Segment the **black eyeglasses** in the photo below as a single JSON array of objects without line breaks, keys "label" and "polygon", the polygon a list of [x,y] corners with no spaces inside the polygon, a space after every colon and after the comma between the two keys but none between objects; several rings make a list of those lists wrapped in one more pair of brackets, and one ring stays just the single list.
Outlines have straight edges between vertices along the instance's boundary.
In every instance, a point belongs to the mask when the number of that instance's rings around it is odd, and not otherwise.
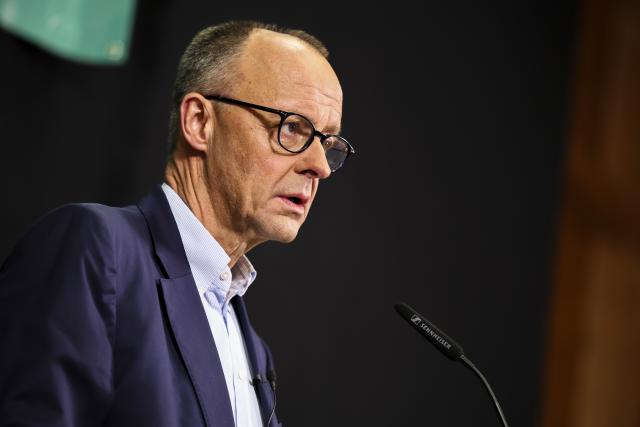
[{"label": "black eyeglasses", "polygon": [[275,109],[217,95],[204,95],[205,99],[218,101],[224,103],[247,107],[280,115],[280,122],[278,130],[278,142],[281,147],[287,151],[293,153],[300,153],[307,149],[312,143],[315,137],[318,136],[323,147],[329,167],[333,173],[341,168],[349,155],[354,154],[355,150],[347,140],[337,135],[324,134],[316,130],[310,120],[299,114]]}]

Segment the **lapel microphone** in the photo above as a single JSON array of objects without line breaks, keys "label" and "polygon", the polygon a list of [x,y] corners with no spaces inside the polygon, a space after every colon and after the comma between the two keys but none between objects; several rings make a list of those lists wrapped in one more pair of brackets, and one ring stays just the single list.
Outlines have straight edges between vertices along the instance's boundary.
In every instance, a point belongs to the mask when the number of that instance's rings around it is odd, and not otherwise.
[{"label": "lapel microphone", "polygon": [[276,373],[274,369],[270,369],[267,373],[267,379],[271,387],[273,392],[273,396],[274,400],[272,410],[266,425],[268,426],[270,423],[272,418],[273,418],[275,411],[277,399],[276,396],[277,396],[276,391]]},{"label": "lapel microphone", "polygon": [[509,427],[498,401],[485,377],[465,355],[461,346],[459,345],[433,324],[406,304],[400,302],[394,305],[394,306],[399,315],[411,325],[424,337],[448,358],[454,361],[461,361],[464,365],[475,373],[480,379],[491,397],[500,420],[504,427]]},{"label": "lapel microphone", "polygon": [[274,369],[270,369],[267,373],[267,379],[269,382],[275,394],[276,388],[276,379],[277,379],[275,370]]},{"label": "lapel microphone", "polygon": [[269,418],[265,426],[269,426],[273,417],[275,413],[276,403],[276,381],[277,377],[274,369],[269,369],[266,375],[266,379],[259,373],[252,378],[251,383],[255,388],[259,383],[269,383],[272,389],[273,393],[273,404]]},{"label": "lapel microphone", "polygon": [[261,383],[267,382],[266,381],[262,376],[260,373],[257,373],[251,380],[251,385],[255,387],[256,386]]},{"label": "lapel microphone", "polygon": [[256,386],[260,383],[269,383],[274,393],[276,389],[276,379],[277,379],[275,370],[271,369],[266,373],[266,379],[259,373],[254,376],[251,380],[251,385]]}]

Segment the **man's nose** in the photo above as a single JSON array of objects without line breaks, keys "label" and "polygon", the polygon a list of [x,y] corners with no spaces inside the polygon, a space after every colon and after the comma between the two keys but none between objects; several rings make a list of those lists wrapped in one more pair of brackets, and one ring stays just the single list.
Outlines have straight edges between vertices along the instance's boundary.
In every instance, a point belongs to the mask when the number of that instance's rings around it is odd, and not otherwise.
[{"label": "man's nose", "polygon": [[300,153],[300,160],[297,172],[309,175],[313,178],[325,179],[332,173],[328,163],[323,145],[320,141],[320,137],[316,135],[308,148],[304,152]]}]

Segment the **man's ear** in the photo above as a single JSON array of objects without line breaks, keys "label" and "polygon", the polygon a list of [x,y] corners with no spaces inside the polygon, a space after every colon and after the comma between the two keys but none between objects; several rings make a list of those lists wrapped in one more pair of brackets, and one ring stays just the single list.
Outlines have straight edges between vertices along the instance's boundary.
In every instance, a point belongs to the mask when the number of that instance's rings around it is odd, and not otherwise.
[{"label": "man's ear", "polygon": [[211,105],[203,96],[195,92],[190,92],[183,97],[180,107],[180,124],[183,137],[187,145],[193,149],[200,152],[206,152],[208,148],[208,142],[214,129],[214,117]]}]

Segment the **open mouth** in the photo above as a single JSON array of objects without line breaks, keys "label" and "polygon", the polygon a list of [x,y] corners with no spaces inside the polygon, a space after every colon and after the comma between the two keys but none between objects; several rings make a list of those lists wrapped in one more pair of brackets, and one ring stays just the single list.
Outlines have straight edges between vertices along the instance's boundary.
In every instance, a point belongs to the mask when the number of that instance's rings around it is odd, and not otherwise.
[{"label": "open mouth", "polygon": [[299,212],[303,212],[308,199],[301,195],[300,196],[296,195],[281,195],[280,198],[289,206]]},{"label": "open mouth", "polygon": [[304,205],[304,203],[302,199],[298,197],[294,196],[288,196],[290,197],[286,197],[286,199],[297,205],[301,205],[300,206]]}]

